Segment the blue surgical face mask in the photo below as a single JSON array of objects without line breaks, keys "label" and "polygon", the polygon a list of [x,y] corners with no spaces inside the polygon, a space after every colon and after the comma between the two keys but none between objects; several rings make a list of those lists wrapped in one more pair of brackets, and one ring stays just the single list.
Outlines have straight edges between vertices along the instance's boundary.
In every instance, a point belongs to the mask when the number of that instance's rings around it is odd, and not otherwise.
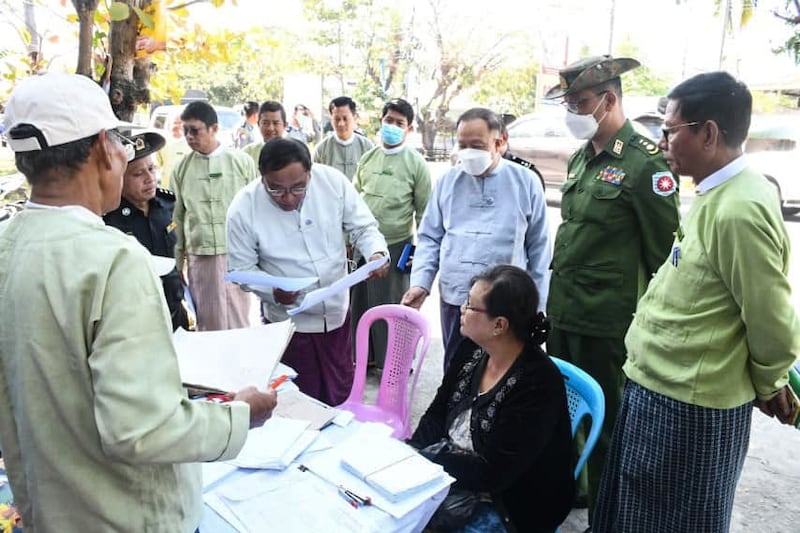
[{"label": "blue surgical face mask", "polygon": [[405,130],[397,126],[390,124],[382,124],[380,132],[383,143],[387,146],[395,146],[402,143],[405,132]]}]

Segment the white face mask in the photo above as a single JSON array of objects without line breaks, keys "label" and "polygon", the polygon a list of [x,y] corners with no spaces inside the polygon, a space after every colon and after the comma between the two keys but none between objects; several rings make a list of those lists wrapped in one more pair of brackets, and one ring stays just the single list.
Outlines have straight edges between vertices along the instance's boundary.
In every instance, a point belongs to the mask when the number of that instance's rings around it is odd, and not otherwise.
[{"label": "white face mask", "polygon": [[594,137],[598,129],[599,123],[606,117],[607,112],[598,122],[593,115],[603,102],[606,93],[604,93],[594,110],[590,113],[586,115],[582,115],[567,111],[565,118],[565,124],[573,136],[580,139],[588,140]]},{"label": "white face mask", "polygon": [[476,149],[467,148],[458,151],[458,158],[464,170],[471,175],[478,176],[484,174],[491,165],[493,161],[493,155],[489,151]]}]

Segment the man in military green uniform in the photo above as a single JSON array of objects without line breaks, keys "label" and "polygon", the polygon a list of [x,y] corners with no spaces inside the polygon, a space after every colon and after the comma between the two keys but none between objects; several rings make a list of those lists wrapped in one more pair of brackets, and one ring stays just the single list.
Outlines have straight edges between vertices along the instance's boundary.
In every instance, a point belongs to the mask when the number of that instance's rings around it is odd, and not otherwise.
[{"label": "man in military green uniform", "polygon": [[[145,132],[131,137],[135,151],[134,157],[128,164],[123,178],[122,197],[119,207],[103,216],[104,222],[136,238],[152,255],[173,258],[176,240],[173,214],[175,195],[169,190],[157,187],[158,179],[158,170],[155,163],[154,154],[165,145],[165,138],[155,132]],[[179,327],[189,328],[188,316],[183,304],[184,288],[176,268],[161,277],[164,295],[171,315],[173,330]]]},{"label": "man in military green uniform", "polygon": [[658,146],[635,131],[622,110],[621,74],[640,65],[635,59],[600,56],[579,60],[560,71],[560,85],[547,94],[547,98],[563,98],[567,108],[566,123],[573,135],[588,141],[569,159],[567,180],[562,187],[561,222],[556,235],[547,312],[553,325],[547,344],[549,354],[574,363],[597,380],[605,393],[606,413],[601,436],[589,459],[587,471],[590,522],[624,381],[622,366],[626,357],[624,339],[638,301],[651,277],[667,257],[679,221],[677,179],[670,171]]}]

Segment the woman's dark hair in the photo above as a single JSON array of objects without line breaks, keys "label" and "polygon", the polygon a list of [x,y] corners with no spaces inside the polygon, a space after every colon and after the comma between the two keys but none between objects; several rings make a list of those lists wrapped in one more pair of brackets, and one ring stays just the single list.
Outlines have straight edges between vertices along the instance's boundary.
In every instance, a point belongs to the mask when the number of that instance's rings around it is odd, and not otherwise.
[{"label": "woman's dark hair", "polygon": [[497,265],[472,278],[470,286],[479,281],[483,281],[489,284],[489,288],[484,299],[484,307],[490,317],[505,317],[508,321],[511,332],[518,339],[524,342],[532,341],[538,345],[545,341],[548,329],[544,314],[537,311],[539,303],[539,296],[535,284],[527,272],[521,268],[509,265]]},{"label": "woman's dark hair", "polygon": [[262,148],[259,156],[258,165],[260,173],[263,176],[269,172],[280,170],[293,163],[298,162],[302,164],[303,168],[307,171],[311,169],[311,158],[309,150],[305,144],[292,139],[274,138],[266,143]]}]

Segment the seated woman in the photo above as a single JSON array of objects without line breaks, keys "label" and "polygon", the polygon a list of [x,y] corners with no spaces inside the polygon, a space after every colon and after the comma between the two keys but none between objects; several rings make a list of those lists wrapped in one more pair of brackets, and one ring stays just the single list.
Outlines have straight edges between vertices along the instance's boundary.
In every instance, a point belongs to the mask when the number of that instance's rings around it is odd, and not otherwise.
[{"label": "seated woman", "polygon": [[573,458],[570,423],[563,377],[555,365],[540,347],[546,333],[542,315],[537,313],[538,293],[529,275],[520,268],[501,264],[473,279],[467,301],[461,306],[461,332],[465,337],[432,403],[422,418],[409,443],[416,448],[423,448],[444,440],[450,441],[443,450],[430,457],[457,480],[452,489],[463,489],[484,494],[491,503],[480,503],[469,524],[459,531],[503,531],[534,532],[555,530],[568,514],[574,499]]}]

